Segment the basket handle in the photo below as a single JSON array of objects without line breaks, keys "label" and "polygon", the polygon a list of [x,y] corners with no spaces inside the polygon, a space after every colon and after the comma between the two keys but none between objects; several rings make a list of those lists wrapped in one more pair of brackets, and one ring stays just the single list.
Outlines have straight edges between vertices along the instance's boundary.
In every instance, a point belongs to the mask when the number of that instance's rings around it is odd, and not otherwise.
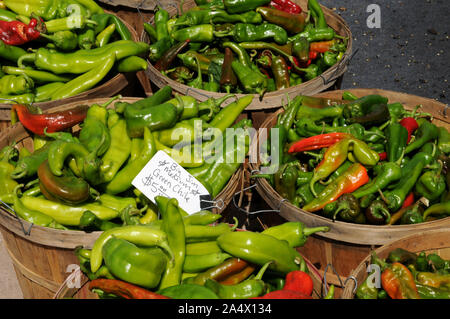
[{"label": "basket handle", "polygon": [[327,264],[327,265],[324,270],[323,277],[323,282],[322,282],[325,296],[328,292],[328,284],[327,279],[326,277],[328,268],[330,267],[331,269],[338,281],[337,283],[340,287],[345,288],[345,285],[346,287],[348,281],[350,280],[354,281],[353,293],[355,293],[358,285],[358,282],[356,278],[352,275],[345,277],[345,280],[343,281],[338,273],[331,263]]},{"label": "basket handle", "polygon": [[263,213],[270,213],[274,212],[276,213],[280,213],[283,202],[287,202],[287,199],[282,199],[279,204],[279,206],[277,209],[273,209],[263,210],[253,211],[253,212],[245,210],[239,206],[236,202],[236,196],[243,192],[254,188],[257,187],[257,183],[250,186],[245,188],[244,188],[233,195],[232,200],[235,207],[235,208],[244,213],[248,215],[253,215]]},{"label": "basket handle", "polygon": [[[18,216],[16,211],[10,206],[6,203],[4,201],[0,200],[0,204],[1,204],[8,209],[6,211],[10,210],[14,213],[10,215],[13,215],[17,219],[25,236],[29,236],[31,234],[31,230],[34,224],[32,223],[31,223],[29,228],[26,230],[21,218]],[[10,211],[9,213],[11,213]]]}]

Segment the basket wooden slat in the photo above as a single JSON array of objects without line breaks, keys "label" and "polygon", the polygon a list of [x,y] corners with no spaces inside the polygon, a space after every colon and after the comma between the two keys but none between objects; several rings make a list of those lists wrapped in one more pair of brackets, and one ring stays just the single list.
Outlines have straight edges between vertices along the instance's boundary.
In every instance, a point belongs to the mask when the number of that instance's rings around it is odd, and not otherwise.
[{"label": "basket wooden slat", "polygon": [[[97,231],[88,233],[83,231],[65,231],[34,225],[18,218],[1,207],[0,212],[0,230],[3,236],[5,245],[13,261],[14,266],[24,298],[51,298],[67,276],[67,265],[79,264],[73,252],[74,248],[81,245],[90,249],[101,232]],[[3,129],[0,138],[0,148],[9,145],[13,142],[17,142],[17,147],[27,147],[31,152],[33,149],[32,138],[21,122]],[[235,173],[224,188],[215,198],[213,212],[222,213],[230,202],[238,187],[242,176],[240,167]],[[95,98],[61,105],[51,109],[48,113],[75,108],[79,103],[90,105],[97,103],[101,104],[107,102],[110,98]],[[129,97],[118,100],[131,103],[142,99],[135,97]],[[74,131],[80,128],[76,126]],[[29,234],[25,233],[30,230]]]},{"label": "basket wooden slat", "polygon": [[[308,227],[329,226],[331,231],[324,233],[319,233],[309,237],[307,243],[300,250],[306,256],[323,272],[326,265],[331,264],[344,280],[366,255],[371,249],[417,232],[425,232],[433,229],[450,228],[450,218],[446,218],[429,222],[411,225],[398,225],[388,226],[364,225],[332,220],[314,213],[307,212],[293,205],[281,197],[271,186],[266,179],[257,178],[255,182],[257,191],[272,208],[279,211],[279,215],[286,220],[304,222]],[[412,95],[390,91],[374,89],[354,89],[349,91],[359,97],[371,94],[378,94],[388,97],[390,103],[395,102],[400,102],[408,109],[412,109],[418,105],[422,105],[422,111],[434,114],[433,123],[450,129],[450,124],[444,113],[445,105],[434,100]],[[338,90],[320,93],[314,96],[320,97],[341,99],[343,90]],[[272,115],[262,124],[261,128],[271,128],[276,122],[276,116],[283,111],[280,109]],[[264,142],[259,140],[251,145],[250,156],[256,159],[258,143]],[[258,163],[250,163],[252,170],[259,171],[259,160]],[[333,284],[339,285],[340,283],[335,277],[331,276]]]},{"label": "basket wooden slat", "polygon": [[[427,254],[435,253],[445,259],[450,259],[450,228],[442,229],[430,230],[413,234],[377,248],[375,252],[380,258],[385,259],[391,251],[397,248],[402,248],[415,253],[424,252]],[[371,256],[369,254],[356,268],[351,274],[356,278],[358,285],[362,284],[367,277],[367,268],[370,263]],[[342,294],[342,299],[354,299],[355,295],[354,292],[357,286],[353,280],[344,290]]]},{"label": "basket wooden slat", "polygon": [[[252,102],[247,108],[247,110],[253,110],[272,109],[277,108],[287,103],[288,99],[291,99],[300,94],[311,95],[324,91],[336,84],[346,71],[351,58],[352,50],[352,34],[349,27],[343,18],[328,8],[322,6],[327,23],[340,35],[348,38],[348,46],[343,58],[341,61],[327,70],[320,76],[314,79],[286,89],[266,93],[262,99],[256,94]],[[149,66],[146,71],[151,81],[158,87],[169,85],[176,91],[184,95],[190,95],[202,102],[210,97],[220,98],[226,94],[207,91],[190,87],[179,83],[163,75],[153,67],[152,63],[149,62]],[[196,6],[194,0],[188,0],[184,2],[183,10],[187,10]],[[304,9],[307,9],[307,0],[293,0],[297,3]],[[150,41],[146,33],[144,31],[141,36],[141,41],[149,43]],[[167,7],[166,9],[171,15],[175,15],[178,11],[172,7]],[[239,98],[243,94],[237,94]]]}]

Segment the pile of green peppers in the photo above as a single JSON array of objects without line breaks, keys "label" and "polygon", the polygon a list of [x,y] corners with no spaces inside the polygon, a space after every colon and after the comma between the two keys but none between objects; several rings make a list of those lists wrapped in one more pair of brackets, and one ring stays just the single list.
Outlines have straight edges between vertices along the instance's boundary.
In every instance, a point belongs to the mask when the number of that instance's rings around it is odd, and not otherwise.
[{"label": "pile of green peppers", "polygon": [[155,13],[154,24],[144,23],[144,28],[150,39],[150,50],[149,59],[162,74],[180,83],[196,88],[214,92],[231,93],[247,93],[260,94],[285,89],[315,78],[340,61],[344,57],[348,39],[337,34],[326,22],[322,9],[316,0],[308,0],[308,13],[290,13],[270,6],[270,0],[257,1],[253,0],[242,0],[236,1],[219,0],[206,3],[199,3],[196,7],[171,18],[167,11],[161,8]]},{"label": "pile of green peppers", "polygon": [[147,68],[147,57],[149,50],[149,45],[143,42],[135,42],[129,29],[116,15],[107,13],[93,0],[78,1],[74,0],[24,0],[18,1],[8,0],[1,2],[5,5],[0,11],[0,20],[12,23],[19,21],[28,24],[32,18],[42,20],[43,26],[38,38],[19,45],[8,44],[0,40],[0,103],[12,103],[29,104],[68,98],[89,90],[122,72],[136,72]]},{"label": "pile of green peppers", "polygon": [[[336,220],[354,223],[381,225],[415,224],[443,218],[450,216],[450,172],[449,168],[450,134],[445,127],[439,127],[433,123],[431,114],[419,111],[419,106],[412,110],[406,110],[401,103],[389,103],[386,97],[376,94],[359,97],[344,91],[342,99],[333,99],[298,96],[287,104],[271,131],[278,130],[278,135],[272,134],[264,145],[268,155],[262,158],[262,167],[271,168],[271,164],[276,164],[270,174],[260,174],[253,177],[266,178],[278,193],[299,208]],[[361,171],[355,170],[356,163],[362,165]],[[357,174],[364,172],[364,178]]]},{"label": "pile of green peppers", "polygon": [[[293,271],[302,271],[308,273],[305,261],[295,248],[305,245],[309,235],[321,231],[328,231],[327,227],[306,228],[302,222],[291,222],[268,228],[261,233],[237,230],[237,222],[233,225],[220,221],[221,215],[206,211],[202,211],[188,215],[178,205],[177,200],[159,196],[155,198],[160,218],[146,225],[132,225],[115,228],[103,232],[90,249],[79,247],[76,251],[82,271],[92,280],[103,278],[126,282],[170,298],[179,299],[241,299],[261,296],[270,291],[283,289],[286,275]],[[134,298],[130,290],[129,297]]]},{"label": "pile of green peppers", "polygon": [[420,252],[416,253],[401,248],[397,248],[389,252],[387,259],[381,259],[374,252],[371,257],[371,263],[380,266],[381,275],[381,287],[376,285],[377,279],[373,271],[357,288],[355,297],[359,299],[450,299],[450,260],[446,260],[437,254],[433,253]]},{"label": "pile of green peppers", "polygon": [[[252,120],[238,118],[254,97],[250,95],[235,100],[222,108],[220,104],[232,96],[200,102],[189,96],[173,96],[171,87],[165,86],[151,96],[132,103],[121,101],[119,96],[111,98],[105,104],[94,104],[89,106],[76,135],[69,131],[60,131],[49,133],[45,129],[43,135],[33,134],[33,152],[24,147],[18,151],[14,144],[4,147],[0,152],[0,200],[12,208],[17,216],[31,223],[42,226],[75,230],[103,230],[123,225],[146,224],[157,217],[153,203],[132,186],[132,181],[158,150],[165,152],[201,182],[209,192],[212,198],[216,198],[242,163],[249,149]],[[41,119],[33,117],[27,120],[31,124]],[[70,117],[75,115],[70,112],[60,117]],[[215,134],[206,136],[210,129]],[[240,129],[228,130],[229,126]]]}]

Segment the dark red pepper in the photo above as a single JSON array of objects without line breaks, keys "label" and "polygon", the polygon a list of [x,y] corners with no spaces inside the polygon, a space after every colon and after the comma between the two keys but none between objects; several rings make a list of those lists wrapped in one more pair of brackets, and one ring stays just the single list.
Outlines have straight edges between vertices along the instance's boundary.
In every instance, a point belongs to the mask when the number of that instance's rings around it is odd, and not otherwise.
[{"label": "dark red pepper", "polygon": [[188,38],[187,40],[178,43],[171,47],[155,64],[155,68],[159,71],[164,71],[168,69],[174,60],[182,50],[187,47],[190,41]]},{"label": "dark red pepper", "polygon": [[17,121],[17,117],[24,127],[36,134],[40,135],[44,135],[44,130],[46,127],[48,133],[56,132],[64,130],[82,122],[86,116],[89,106],[85,105],[81,105],[73,109],[47,114],[33,114],[26,105],[14,104],[11,109],[11,120],[13,125]]},{"label": "dark red pepper", "polygon": [[402,208],[408,207],[414,204],[414,196],[413,192],[410,192],[405,199],[402,205]]},{"label": "dark red pepper", "polygon": [[378,154],[380,159],[378,160],[383,161],[387,159],[387,152],[383,152]]},{"label": "dark red pepper", "polygon": [[0,20],[0,39],[5,43],[9,45],[13,45],[18,46],[39,38],[41,32],[39,30],[41,23],[38,28],[38,20],[33,17],[28,25],[20,21],[6,21]]},{"label": "dark red pepper", "polygon": [[269,5],[276,9],[290,13],[301,13],[302,11],[301,7],[295,3],[289,0],[272,0]]},{"label": "dark red pepper", "polygon": [[409,143],[412,136],[412,134],[419,126],[416,120],[412,117],[404,117],[400,122],[401,125],[407,129],[408,133],[407,143]]}]

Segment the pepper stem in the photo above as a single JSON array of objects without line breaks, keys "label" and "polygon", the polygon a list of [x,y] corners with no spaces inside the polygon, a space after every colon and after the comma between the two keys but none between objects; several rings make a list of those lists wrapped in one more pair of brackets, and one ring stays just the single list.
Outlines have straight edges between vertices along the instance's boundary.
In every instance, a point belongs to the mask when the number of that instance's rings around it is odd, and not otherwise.
[{"label": "pepper stem", "polygon": [[331,229],[327,226],[323,226],[319,227],[315,227],[311,228],[305,227],[303,231],[303,233],[305,236],[309,236],[317,232],[327,232]]},{"label": "pepper stem", "polygon": [[233,231],[238,227],[238,219],[235,217],[233,217],[233,219],[235,222],[235,223],[231,228],[232,232]]},{"label": "pepper stem", "polygon": [[382,207],[381,208],[380,206],[379,211],[385,218],[385,224],[388,224],[390,222],[391,216],[390,212],[386,209]]},{"label": "pepper stem", "polygon": [[271,263],[272,265],[273,261],[268,261],[270,262],[265,263],[262,267],[257,274],[254,279],[261,279],[267,269],[270,265]]},{"label": "pepper stem", "polygon": [[114,101],[123,97],[119,94],[120,95],[118,95],[114,97],[113,97],[109,100],[103,104],[100,105],[101,107],[106,108],[108,106]]},{"label": "pepper stem", "polygon": [[25,67],[25,66],[24,62],[34,62],[36,58],[36,54],[34,53],[29,53],[31,54],[26,54],[21,56],[17,61],[17,64],[19,68],[24,69]]}]

